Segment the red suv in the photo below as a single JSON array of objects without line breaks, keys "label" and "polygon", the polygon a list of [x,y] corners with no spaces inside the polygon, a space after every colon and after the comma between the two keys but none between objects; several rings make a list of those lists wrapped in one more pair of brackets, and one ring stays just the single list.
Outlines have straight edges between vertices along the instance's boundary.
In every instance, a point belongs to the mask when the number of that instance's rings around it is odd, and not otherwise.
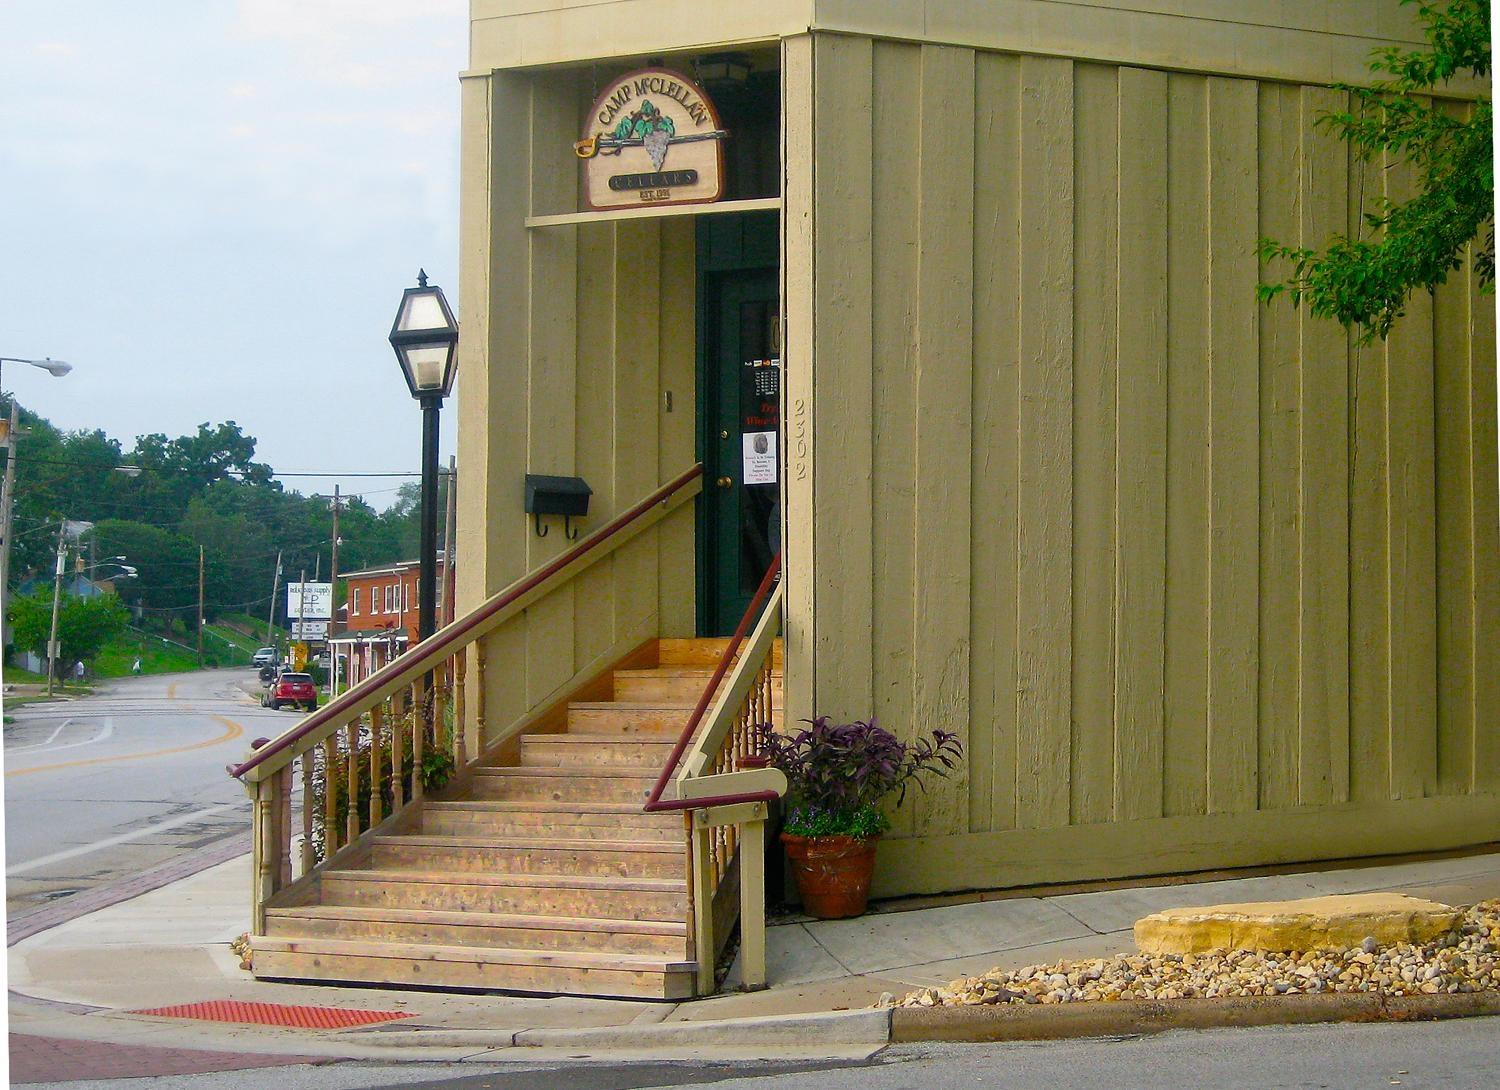
[{"label": "red suv", "polygon": [[270,688],[264,699],[264,704],[274,710],[279,710],[285,704],[302,705],[310,712],[317,708],[317,691],[311,675],[307,673],[286,672]]}]

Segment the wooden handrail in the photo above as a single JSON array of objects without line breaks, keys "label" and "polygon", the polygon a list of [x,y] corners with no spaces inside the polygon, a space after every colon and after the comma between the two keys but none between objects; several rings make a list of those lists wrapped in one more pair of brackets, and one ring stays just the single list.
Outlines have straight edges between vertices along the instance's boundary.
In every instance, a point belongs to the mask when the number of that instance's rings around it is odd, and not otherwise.
[{"label": "wooden handrail", "polygon": [[[228,768],[229,775],[240,779],[253,772],[256,780],[289,762],[295,755],[286,752],[303,740],[315,744],[325,734],[419,678],[504,619],[506,612],[522,608],[545,589],[548,583],[589,558],[589,554],[630,528],[657,505],[667,504],[702,477],[703,466],[698,463],[549,562],[486,600],[481,606],[443,628],[257,750],[242,763]],[[681,499],[697,494],[695,488]]]},{"label": "wooden handrail", "polygon": [[662,796],[685,751],[699,728],[715,694],[734,661],[751,625],[755,620],[778,578],[781,566],[781,553],[774,558],[716,666],[687,723],[674,746],[643,808],[643,812],[656,812],[698,809],[735,803],[769,801],[781,797],[777,791],[766,790],[663,801]]}]

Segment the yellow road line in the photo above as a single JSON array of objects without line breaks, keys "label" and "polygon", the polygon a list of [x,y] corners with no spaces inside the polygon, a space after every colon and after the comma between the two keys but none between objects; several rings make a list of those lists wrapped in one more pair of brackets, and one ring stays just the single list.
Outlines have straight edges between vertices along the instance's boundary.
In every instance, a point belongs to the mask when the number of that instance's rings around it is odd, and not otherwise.
[{"label": "yellow road line", "polygon": [[244,733],[244,727],[224,717],[215,715],[210,717],[227,728],[223,733],[208,740],[187,745],[142,753],[84,759],[7,771],[4,778],[9,778],[53,770],[138,760],[185,752],[210,747],[236,739]]}]

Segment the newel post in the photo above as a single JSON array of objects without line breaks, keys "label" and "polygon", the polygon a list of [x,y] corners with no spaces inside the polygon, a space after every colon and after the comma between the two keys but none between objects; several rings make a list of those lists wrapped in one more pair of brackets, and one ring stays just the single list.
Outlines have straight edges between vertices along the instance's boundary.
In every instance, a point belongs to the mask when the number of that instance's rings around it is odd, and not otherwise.
[{"label": "newel post", "polygon": [[759,816],[744,823],[740,848],[740,905],[742,985],[748,990],[759,990],[767,987],[766,954],[765,874],[766,803],[758,803],[755,808]]}]

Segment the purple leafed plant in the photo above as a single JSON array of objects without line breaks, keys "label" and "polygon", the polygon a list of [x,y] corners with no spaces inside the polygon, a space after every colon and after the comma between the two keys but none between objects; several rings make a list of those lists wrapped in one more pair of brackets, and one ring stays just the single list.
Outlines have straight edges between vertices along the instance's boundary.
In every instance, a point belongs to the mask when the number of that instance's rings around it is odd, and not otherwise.
[{"label": "purple leafed plant", "polygon": [[910,742],[903,742],[872,720],[835,725],[827,715],[805,721],[807,728],[790,735],[778,734],[766,725],[757,728],[761,752],[787,776],[789,787],[788,832],[806,836],[823,835],[873,836],[883,832],[888,823],[877,804],[894,792],[900,805],[910,784],[922,785],[922,777],[928,773],[943,776],[956,767],[963,750],[956,734],[938,729]]}]

